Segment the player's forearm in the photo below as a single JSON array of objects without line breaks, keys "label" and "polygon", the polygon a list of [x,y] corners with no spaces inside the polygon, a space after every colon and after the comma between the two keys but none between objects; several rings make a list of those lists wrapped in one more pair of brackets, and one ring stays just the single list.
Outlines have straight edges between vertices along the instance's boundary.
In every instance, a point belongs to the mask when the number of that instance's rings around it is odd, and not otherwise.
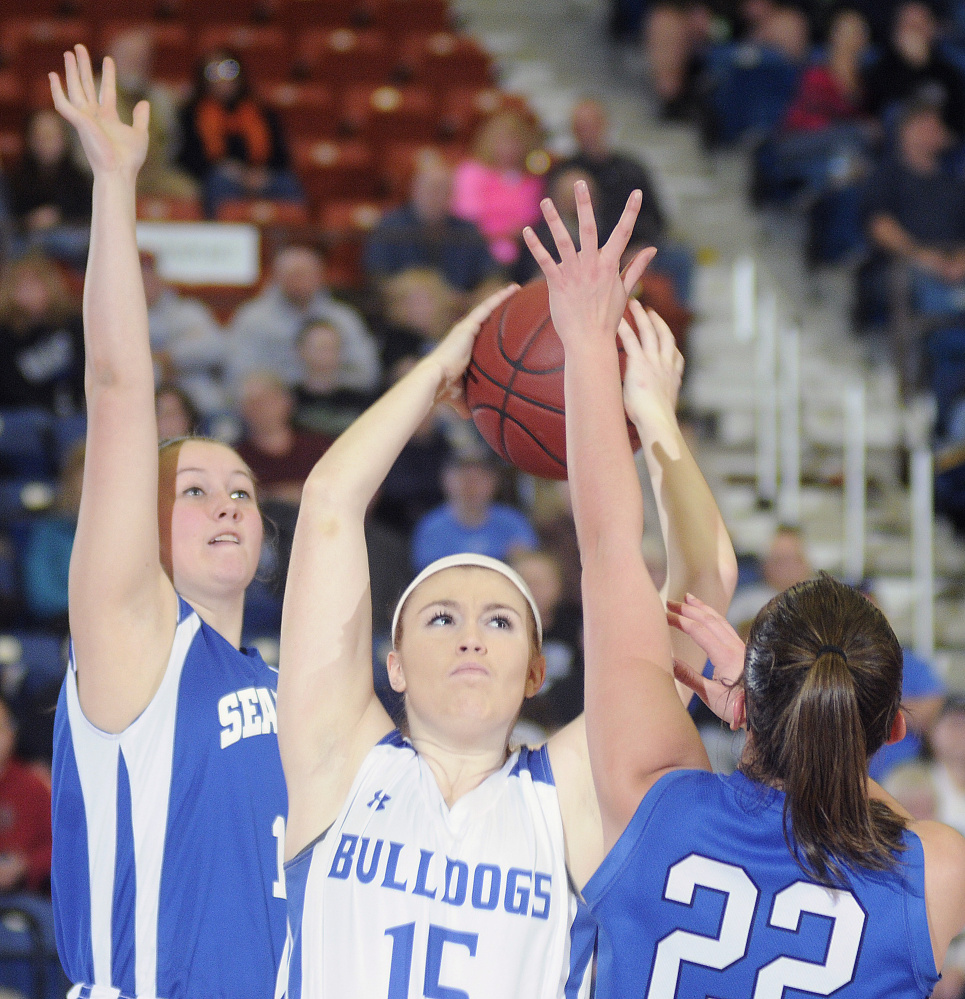
[{"label": "player's forearm", "polygon": [[83,311],[84,315],[86,374],[89,393],[101,386],[110,387],[121,382],[143,388],[153,395],[153,370],[149,345],[147,311],[136,240],[134,179],[118,172],[94,178],[90,245],[85,280]]},{"label": "player's forearm", "polygon": [[391,388],[342,433],[315,466],[306,483],[303,499],[318,507],[344,507],[361,516],[400,453],[417,428],[431,410],[442,381],[442,372],[431,357],[427,357]]},{"label": "player's forearm", "polygon": [[664,590],[666,597],[680,601],[689,591],[722,613],[726,611],[736,585],[737,569],[733,547],[713,495],[675,420],[641,420],[637,427],[643,444],[642,449],[653,487],[661,530],[667,554],[667,579]]},{"label": "player's forearm", "polygon": [[564,375],[567,459],[574,517],[583,565],[620,550],[624,544],[638,545],[643,529],[643,503],[625,424],[619,368],[615,340],[611,339],[598,349],[587,343],[572,347],[566,352]]}]

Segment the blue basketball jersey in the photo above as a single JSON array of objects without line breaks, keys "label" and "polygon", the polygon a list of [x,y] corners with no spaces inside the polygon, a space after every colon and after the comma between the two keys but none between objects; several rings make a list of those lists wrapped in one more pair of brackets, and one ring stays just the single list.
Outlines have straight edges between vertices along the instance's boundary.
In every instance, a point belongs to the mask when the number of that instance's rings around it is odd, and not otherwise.
[{"label": "blue basketball jersey", "polygon": [[416,999],[576,999],[587,995],[595,929],[571,888],[565,865],[562,820],[547,751],[523,749],[512,755],[502,769],[448,807],[429,766],[397,731],[376,745],[365,758],[340,815],[322,837],[286,864],[290,930],[276,995],[294,999]]},{"label": "blue basketball jersey", "polygon": [[77,693],[76,667],[72,661],[60,693],[55,724],[52,809],[53,829],[52,888],[58,949],[66,974],[76,985],[71,995],[94,999],[125,997],[176,999],[233,999],[271,995],[285,940],[286,919],[282,859],[287,798],[278,749],[275,702],[277,675],[256,652],[237,651],[183,601],[168,665],[160,687],[145,711],[119,735],[96,729],[82,714]]},{"label": "blue basketball jersey", "polygon": [[926,916],[923,853],[919,837],[908,831],[898,868],[886,873],[850,871],[848,889],[828,889],[809,878],[793,859],[783,835],[783,793],[762,786],[738,772],[726,778],[700,771],[676,771],[661,778],[644,798],[627,828],[584,890],[584,898],[600,926],[597,999],[704,999],[801,999],[832,994],[839,999],[928,997],[937,979]]}]

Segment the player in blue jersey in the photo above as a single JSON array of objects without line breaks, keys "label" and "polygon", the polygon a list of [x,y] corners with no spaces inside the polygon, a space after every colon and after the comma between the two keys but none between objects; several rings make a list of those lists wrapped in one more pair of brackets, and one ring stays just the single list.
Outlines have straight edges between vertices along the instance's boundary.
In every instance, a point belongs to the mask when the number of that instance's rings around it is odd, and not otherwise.
[{"label": "player in blue jersey", "polygon": [[[727,779],[709,773],[704,748],[674,689],[671,645],[665,613],[634,541],[640,534],[642,503],[626,438],[614,334],[626,294],[610,247],[598,251],[588,190],[577,186],[582,250],[578,252],[551,204],[543,208],[562,258],[557,266],[529,230],[524,235],[548,279],[553,320],[564,343],[568,466],[582,559],[586,633],[586,728],[608,855],[583,892],[600,927],[598,996],[662,999],[711,995],[721,999],[823,996],[929,996],[950,940],[965,924],[965,839],[941,824],[914,821],[867,778],[868,757],[884,743],[902,736],[900,646],[883,616],[860,593],[825,576],[791,588],[772,600],[754,621],[743,661],[739,641],[720,616],[689,597],[671,618],[702,645],[725,675],[743,670],[738,696],[727,700],[722,680],[704,685],[683,667],[678,669],[733,721],[746,721],[749,736],[739,771]],[[641,350],[660,352],[661,330],[641,317]],[[661,449],[668,478],[679,459],[679,446]],[[672,413],[655,409],[650,419],[671,423]],[[624,344],[637,350],[629,328],[622,326]]]},{"label": "player in blue jersey", "polygon": [[94,173],[92,228],[84,300],[88,431],[83,493],[70,570],[71,661],[58,705],[53,770],[53,894],[59,955],[74,986],[70,996],[208,999],[271,995],[285,936],[284,880],[281,864],[286,795],[277,744],[275,694],[277,676],[256,653],[239,649],[245,589],[256,571],[263,527],[249,470],[233,450],[213,441],[183,440],[158,449],[147,316],[135,236],[135,180],[148,145],[148,104],[137,105],[132,126],[121,123],[116,112],[113,62],[105,59],[98,96],[88,53],[80,46],[65,55],[66,93],[57,74],[50,74],[55,107],[77,131]]},{"label": "player in blue jersey", "polygon": [[[488,298],[338,438],[310,475],[303,492],[285,596],[279,690],[279,740],[288,784],[290,808],[286,842],[291,939],[279,989],[291,999],[412,999],[439,996],[486,999],[559,999],[586,995],[592,940],[572,886],[582,887],[602,857],[602,841],[582,717],[556,733],[540,749],[512,751],[508,742],[524,698],[536,692],[544,676],[539,615],[522,579],[501,563],[468,554],[433,563],[418,576],[397,609],[388,669],[391,686],[405,695],[405,720],[399,732],[374,694],[371,667],[371,612],[363,522],[366,509],[406,441],[439,400],[461,400],[462,379],[479,325],[510,289]],[[695,585],[716,604],[727,606],[737,570],[713,500],[688,452],[682,463],[689,471],[658,492],[665,514],[673,592]],[[634,395],[676,394],[682,362],[674,350],[660,359],[661,384],[635,386]],[[641,199],[637,193],[612,239],[611,254],[621,254]],[[644,253],[630,265],[627,282],[634,283],[651,255]]]}]

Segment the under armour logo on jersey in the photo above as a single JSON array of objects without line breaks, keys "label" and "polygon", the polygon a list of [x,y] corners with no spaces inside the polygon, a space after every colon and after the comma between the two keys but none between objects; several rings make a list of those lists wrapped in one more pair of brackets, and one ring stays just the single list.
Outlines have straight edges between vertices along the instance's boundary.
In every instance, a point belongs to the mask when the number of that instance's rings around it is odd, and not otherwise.
[{"label": "under armour logo on jersey", "polygon": [[374,793],[372,800],[366,806],[371,808],[374,806],[376,810],[384,810],[386,804],[392,797],[381,790],[379,790]]}]

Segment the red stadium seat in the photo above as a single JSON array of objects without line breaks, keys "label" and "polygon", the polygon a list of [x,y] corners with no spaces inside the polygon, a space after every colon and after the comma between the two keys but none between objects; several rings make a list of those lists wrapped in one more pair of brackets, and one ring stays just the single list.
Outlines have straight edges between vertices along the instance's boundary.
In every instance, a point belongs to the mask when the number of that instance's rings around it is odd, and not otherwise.
[{"label": "red stadium seat", "polygon": [[289,142],[298,138],[318,139],[337,138],[339,131],[339,122],[334,89],[326,84],[284,82],[258,88],[262,99],[278,115]]},{"label": "red stadium seat", "polygon": [[200,221],[204,218],[202,206],[199,199],[188,197],[176,197],[157,195],[144,195],[137,198],[137,219],[147,221]]},{"label": "red stadium seat", "polygon": [[439,31],[430,33],[418,32],[408,34],[400,46],[400,65],[409,74],[412,82],[429,85],[439,91],[448,92],[451,87],[475,86],[481,88],[493,86],[493,67],[491,57],[473,38],[447,31]]},{"label": "red stadium seat", "polygon": [[327,140],[319,141],[301,139],[292,141],[294,168],[305,189],[316,215],[327,200],[349,198],[375,198],[378,191],[378,174],[375,168],[371,150],[364,142]]},{"label": "red stadium seat", "polygon": [[16,17],[5,21],[0,32],[0,45],[9,68],[17,72],[24,81],[45,78],[48,72],[55,71],[63,74],[65,50],[79,43],[91,45],[91,31],[88,21],[81,19],[33,18]]},{"label": "red stadium seat", "polygon": [[300,33],[308,29],[345,27],[363,30],[372,26],[377,6],[375,0],[287,0],[278,12],[279,21],[292,32]]},{"label": "red stadium seat", "polygon": [[319,223],[325,238],[325,254],[327,278],[335,286],[348,289],[356,289],[363,286],[365,278],[362,262],[365,238],[381,217],[384,207],[382,203],[368,199],[346,199],[326,203],[319,218]]},{"label": "red stadium seat", "polygon": [[433,143],[439,136],[438,105],[433,93],[428,87],[416,86],[393,87],[365,84],[349,86],[343,91],[343,122],[348,131],[378,147],[387,142],[401,140],[419,143]]},{"label": "red stadium seat", "polygon": [[277,0],[183,0],[184,4],[183,18],[193,25],[267,25],[275,22],[279,9],[285,5]]},{"label": "red stadium seat", "polygon": [[220,222],[249,222],[260,226],[277,225],[305,225],[309,220],[307,208],[302,204],[296,202],[254,198],[223,201],[217,208],[216,220]]},{"label": "red stadium seat", "polygon": [[448,31],[452,26],[448,0],[373,0],[377,5],[375,16],[375,25],[396,34],[417,31]]},{"label": "red stadium seat", "polygon": [[296,62],[298,75],[315,81],[337,86],[366,82],[379,83],[391,83],[394,58],[382,32],[374,31],[358,31],[345,27],[333,28],[310,28],[301,33],[297,47]]},{"label": "red stadium seat", "polygon": [[21,132],[0,131],[0,166],[8,170],[17,163],[22,153],[23,142]]},{"label": "red stadium seat", "polygon": [[12,71],[1,71],[0,76],[0,132],[10,132],[21,133],[25,125],[28,114],[28,109],[25,102],[24,89],[18,75]]},{"label": "red stadium seat", "polygon": [[532,115],[532,110],[523,96],[507,92],[491,87],[481,89],[475,85],[449,88],[441,97],[440,133],[453,140],[468,141],[482,121],[499,111],[506,109],[514,109],[528,116]]}]

